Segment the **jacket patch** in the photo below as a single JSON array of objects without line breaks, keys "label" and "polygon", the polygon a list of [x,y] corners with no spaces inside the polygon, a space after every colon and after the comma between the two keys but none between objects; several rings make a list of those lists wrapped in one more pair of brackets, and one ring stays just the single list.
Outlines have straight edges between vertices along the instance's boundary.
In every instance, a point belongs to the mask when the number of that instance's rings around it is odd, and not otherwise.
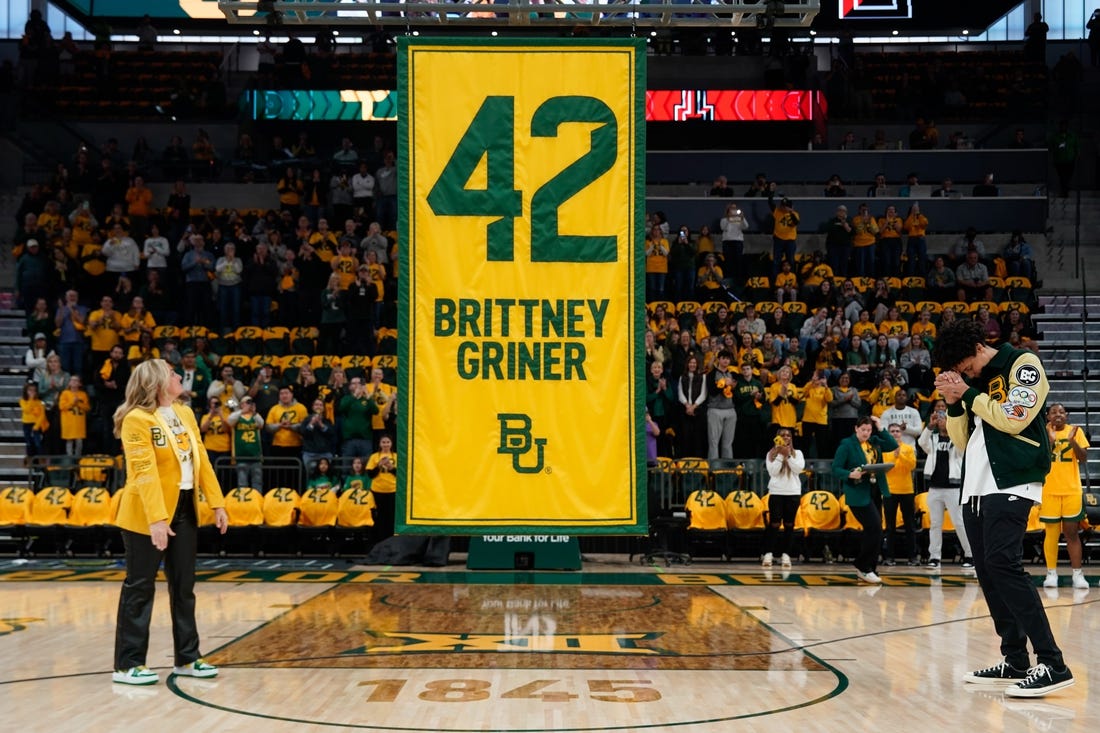
[{"label": "jacket patch", "polygon": [[1018,421],[1026,421],[1028,416],[1028,409],[1021,405],[1015,404],[1007,402],[1002,405],[1003,411],[1008,419]]},{"label": "jacket patch", "polygon": [[1015,376],[1017,383],[1027,386],[1034,386],[1038,384],[1041,376],[1040,371],[1037,367],[1030,365],[1023,365],[1017,369]]},{"label": "jacket patch", "polygon": [[1027,408],[1033,407],[1037,404],[1038,400],[1037,394],[1032,390],[1025,387],[1016,386],[1009,392],[1009,402],[1013,404],[1020,405]]}]

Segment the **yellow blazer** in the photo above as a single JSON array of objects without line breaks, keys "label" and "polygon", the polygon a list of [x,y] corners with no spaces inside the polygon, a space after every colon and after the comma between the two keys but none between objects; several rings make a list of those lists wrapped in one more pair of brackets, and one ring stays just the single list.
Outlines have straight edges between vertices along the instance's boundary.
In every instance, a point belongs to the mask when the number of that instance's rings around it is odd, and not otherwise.
[{"label": "yellow blazer", "polygon": [[[121,433],[127,478],[123,488],[116,523],[121,528],[148,535],[150,524],[162,520],[170,522],[175,513],[180,493],[181,467],[168,425],[159,412],[134,409],[123,419]],[[198,506],[197,493],[201,491],[211,509],[224,507],[225,502],[213,468],[202,443],[199,429],[193,412],[187,405],[177,402],[171,406],[188,433],[194,468],[194,484],[193,499],[196,503],[196,517]]]}]

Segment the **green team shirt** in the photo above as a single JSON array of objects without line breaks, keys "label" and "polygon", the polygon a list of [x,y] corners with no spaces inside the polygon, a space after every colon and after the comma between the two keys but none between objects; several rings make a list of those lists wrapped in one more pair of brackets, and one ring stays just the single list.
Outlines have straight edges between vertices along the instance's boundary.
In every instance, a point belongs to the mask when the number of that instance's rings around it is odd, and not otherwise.
[{"label": "green team shirt", "polygon": [[236,423],[234,433],[234,446],[236,458],[259,458],[262,452],[261,439],[261,431],[256,417],[247,418],[241,415]]},{"label": "green team shirt", "polygon": [[338,410],[343,417],[342,432],[344,439],[359,439],[371,437],[373,432],[372,416],[378,413],[378,406],[370,396],[365,394],[361,398],[350,394],[343,397],[339,403]]}]

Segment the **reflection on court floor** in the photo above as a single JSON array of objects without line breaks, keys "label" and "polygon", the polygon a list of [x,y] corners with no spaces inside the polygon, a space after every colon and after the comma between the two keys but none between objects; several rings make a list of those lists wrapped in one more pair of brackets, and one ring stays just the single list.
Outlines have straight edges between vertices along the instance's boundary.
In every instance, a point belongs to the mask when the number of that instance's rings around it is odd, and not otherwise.
[{"label": "reflection on court floor", "polygon": [[[737,730],[848,733],[856,729],[934,731],[955,727],[1011,731],[1074,730],[1089,710],[1088,660],[1098,652],[1089,592],[1060,589],[1043,598],[1079,685],[1042,702],[1020,703],[959,683],[965,670],[997,659],[996,639],[973,577],[897,572],[880,588],[858,586],[848,573],[767,574],[745,566],[692,568],[677,572],[489,573],[385,570],[204,568],[198,607],[204,651],[223,671],[214,681],[170,677],[171,643],[166,590],[160,585],[148,662],[162,674],[162,684],[140,690],[111,684],[109,672],[120,569],[0,568],[0,655],[17,662],[0,668],[0,694],[5,702],[5,722],[20,731],[112,730],[165,725],[282,733],[329,730],[460,731],[721,731],[736,723]],[[937,702],[900,708],[898,700]]]}]

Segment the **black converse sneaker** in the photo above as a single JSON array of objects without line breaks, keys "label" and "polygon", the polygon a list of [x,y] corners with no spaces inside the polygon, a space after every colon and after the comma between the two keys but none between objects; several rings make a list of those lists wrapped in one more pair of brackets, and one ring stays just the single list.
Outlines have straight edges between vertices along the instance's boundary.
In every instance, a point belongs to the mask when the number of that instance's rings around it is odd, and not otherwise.
[{"label": "black converse sneaker", "polygon": [[1028,698],[1041,697],[1053,692],[1073,685],[1075,681],[1068,667],[1063,666],[1060,671],[1044,663],[1039,663],[1028,670],[1026,678],[1005,689],[1004,694],[1010,697],[1021,697]]},{"label": "black converse sneaker", "polygon": [[968,673],[963,678],[964,682],[989,685],[1009,685],[1023,681],[1029,677],[1029,671],[1024,669],[1018,669],[1010,665],[1005,659],[993,666]]}]

